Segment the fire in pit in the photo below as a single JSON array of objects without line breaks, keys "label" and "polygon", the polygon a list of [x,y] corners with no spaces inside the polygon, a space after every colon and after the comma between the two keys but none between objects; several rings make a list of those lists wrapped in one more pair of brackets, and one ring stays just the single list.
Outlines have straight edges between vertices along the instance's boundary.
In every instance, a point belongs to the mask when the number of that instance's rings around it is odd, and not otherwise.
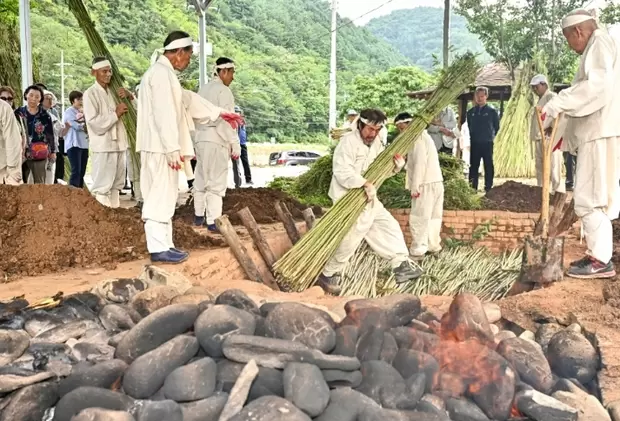
[{"label": "fire in pit", "polygon": [[[605,421],[610,419],[596,397],[597,350],[576,326],[542,325],[535,334],[527,332],[500,331],[501,313],[496,305],[483,304],[475,296],[458,295],[441,319],[424,310],[418,297],[404,294],[371,300],[354,300],[345,305],[346,317],[299,303],[256,303],[240,290],[228,290],[214,298],[204,288],[192,287],[180,274],[157,273],[158,275],[134,280],[107,281],[91,292],[60,298],[60,306],[37,310],[22,299],[0,305],[0,421],[27,420],[80,421],[88,418],[93,406],[104,412],[101,419],[127,419],[128,421],[225,419],[230,421],[577,421],[578,413],[594,417],[584,419]],[[104,418],[119,410],[124,418]]]}]

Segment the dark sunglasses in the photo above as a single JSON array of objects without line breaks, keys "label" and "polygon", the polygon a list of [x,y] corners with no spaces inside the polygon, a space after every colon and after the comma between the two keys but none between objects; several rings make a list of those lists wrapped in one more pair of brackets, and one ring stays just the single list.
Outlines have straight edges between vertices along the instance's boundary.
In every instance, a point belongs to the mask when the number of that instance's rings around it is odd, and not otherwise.
[{"label": "dark sunglasses", "polygon": [[0,100],[3,100],[7,102],[11,102],[15,99],[12,97],[0,97]]}]

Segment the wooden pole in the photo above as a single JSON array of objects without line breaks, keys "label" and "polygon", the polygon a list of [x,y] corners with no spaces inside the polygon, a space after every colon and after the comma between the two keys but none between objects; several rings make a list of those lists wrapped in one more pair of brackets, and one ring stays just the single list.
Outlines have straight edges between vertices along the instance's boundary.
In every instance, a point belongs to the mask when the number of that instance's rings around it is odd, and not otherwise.
[{"label": "wooden pole", "polygon": [[296,226],[295,222],[290,212],[284,203],[278,201],[275,205],[275,208],[279,218],[284,225],[286,231],[293,245],[295,245],[301,238]]},{"label": "wooden pole", "polygon": [[312,209],[313,208],[306,208],[302,213],[306,224],[307,230],[308,231],[309,231],[313,228],[316,218]]},{"label": "wooden pole", "polygon": [[264,280],[265,284],[274,290],[279,291],[280,289],[276,281],[271,272],[273,266],[276,261],[276,258],[268,243],[262,234],[251,212],[247,206],[237,213],[243,224],[246,228],[269,270],[267,275]]},{"label": "wooden pole", "polygon": [[559,114],[556,119],[555,118],[551,136],[547,141],[544,128],[540,108],[536,107],[537,120],[541,136],[541,147],[543,155],[542,169],[543,173],[542,198],[541,218],[542,226],[542,238],[548,238],[549,222],[549,217],[550,199],[549,201],[551,166],[551,157],[553,142],[557,129],[560,116]]},{"label": "wooden pole", "polygon": [[263,279],[253,261],[247,253],[247,249],[244,247],[239,238],[227,215],[223,215],[216,219],[215,223],[218,229],[225,239],[231,250],[244,270],[249,279],[256,282],[264,283]]}]

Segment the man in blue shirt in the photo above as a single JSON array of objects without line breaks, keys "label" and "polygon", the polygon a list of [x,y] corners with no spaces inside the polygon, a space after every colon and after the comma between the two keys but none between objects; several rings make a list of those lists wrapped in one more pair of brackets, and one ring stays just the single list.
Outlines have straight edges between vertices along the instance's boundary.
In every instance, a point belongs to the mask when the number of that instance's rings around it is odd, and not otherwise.
[{"label": "man in blue shirt", "polygon": [[477,87],[475,91],[474,98],[475,106],[467,112],[467,122],[470,133],[471,148],[470,159],[469,180],[474,190],[478,191],[478,185],[479,171],[481,160],[483,161],[485,177],[485,191],[488,192],[493,186],[494,175],[493,152],[493,142],[500,128],[498,111],[487,103],[488,95],[488,88],[484,87]]},{"label": "man in blue shirt", "polygon": [[[246,184],[251,185],[253,184],[252,179],[248,155],[247,148],[247,134],[245,124],[239,126],[238,130],[238,134],[240,142],[241,150],[240,160],[243,167],[243,171],[246,183]],[[242,183],[240,169],[238,164],[239,160],[232,160],[233,164],[233,171],[235,187],[240,188]],[[239,106],[235,106],[235,113],[239,114],[243,116],[243,112]]]}]

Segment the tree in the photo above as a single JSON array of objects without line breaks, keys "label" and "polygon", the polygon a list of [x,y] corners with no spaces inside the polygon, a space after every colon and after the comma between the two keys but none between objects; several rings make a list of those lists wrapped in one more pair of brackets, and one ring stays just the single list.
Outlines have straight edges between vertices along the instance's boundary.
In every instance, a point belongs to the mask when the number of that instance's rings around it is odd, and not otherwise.
[{"label": "tree", "polygon": [[414,91],[429,87],[434,82],[430,75],[417,67],[397,67],[373,76],[357,76],[349,88],[351,94],[343,109],[360,109],[374,107],[382,109],[390,118],[401,112],[416,109],[418,102],[412,100],[406,95],[408,91]]},{"label": "tree", "polygon": [[479,0],[460,0],[455,10],[467,19],[470,31],[478,35],[482,41],[487,52],[498,62],[505,64],[511,70],[514,80],[514,70],[523,62],[537,56],[542,59],[552,81],[559,82],[569,81],[577,56],[569,50],[561,33],[559,21],[562,16],[574,9],[583,6],[588,0],[526,0],[525,3],[515,0],[499,0],[492,4]]}]

